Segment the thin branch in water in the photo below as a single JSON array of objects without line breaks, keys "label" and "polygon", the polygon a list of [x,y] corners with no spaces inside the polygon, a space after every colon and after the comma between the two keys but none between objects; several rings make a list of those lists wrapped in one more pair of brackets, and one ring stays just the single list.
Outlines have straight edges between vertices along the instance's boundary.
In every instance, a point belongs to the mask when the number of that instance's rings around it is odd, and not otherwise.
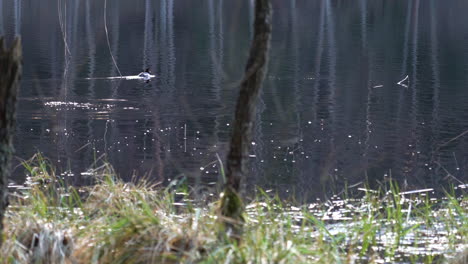
[{"label": "thin branch in water", "polygon": [[439,144],[439,148],[442,147],[443,147],[454,141],[463,136],[467,134],[468,134],[468,130],[465,131],[457,136],[449,140],[444,143],[443,142],[440,146]]},{"label": "thin branch in water", "polygon": [[398,193],[401,195],[414,194],[418,193],[429,192],[434,191],[434,189],[432,188],[428,188],[424,189],[413,190],[409,191],[403,192]]},{"label": "thin branch in water", "polygon": [[[66,29],[64,29],[64,25],[63,18],[64,20],[62,13],[62,9],[61,0],[58,0],[58,11],[59,23],[65,47],[65,54],[71,55],[71,53],[68,46],[66,38]],[[66,9],[66,6],[65,7]]]},{"label": "thin branch in water", "polygon": [[107,0],[105,0],[104,3],[104,25],[106,36],[108,48],[113,62],[120,76],[122,76],[122,75],[118,67],[114,57],[111,50],[109,38],[108,34],[107,23],[107,18],[106,14],[107,6]]},{"label": "thin branch in water", "polygon": [[106,123],[105,129],[103,137],[104,143],[104,153],[107,153],[107,139],[108,125],[110,121],[111,120],[107,120]]},{"label": "thin branch in water", "polygon": [[452,173],[451,173],[443,166],[439,162],[435,162],[440,168],[444,170],[447,174],[443,179],[444,180],[452,179],[458,182],[459,183],[464,184],[464,182],[455,177]]},{"label": "thin branch in water", "polygon": [[[409,79],[408,81],[409,76],[407,74],[406,77],[397,83],[397,84],[406,88],[410,87],[409,86]],[[407,83],[403,83],[406,81],[407,81]]]},{"label": "thin branch in water", "polygon": [[455,152],[452,152],[452,156],[453,155],[457,170],[459,170],[459,165],[456,157]]},{"label": "thin branch in water", "polygon": [[220,173],[222,177],[223,182],[221,183],[224,184],[226,183],[226,178],[225,174],[224,167],[222,160],[219,155],[220,154],[216,153],[216,156],[219,163],[220,169]]},{"label": "thin branch in water", "polygon": [[75,151],[75,153],[78,152],[88,146],[92,144],[89,142],[88,143],[79,148]]},{"label": "thin branch in water", "polygon": [[188,125],[184,124],[184,152],[187,152],[187,126]]},{"label": "thin branch in water", "polygon": [[408,223],[410,219],[412,206],[412,202],[410,199],[408,211],[406,219],[406,223]]}]

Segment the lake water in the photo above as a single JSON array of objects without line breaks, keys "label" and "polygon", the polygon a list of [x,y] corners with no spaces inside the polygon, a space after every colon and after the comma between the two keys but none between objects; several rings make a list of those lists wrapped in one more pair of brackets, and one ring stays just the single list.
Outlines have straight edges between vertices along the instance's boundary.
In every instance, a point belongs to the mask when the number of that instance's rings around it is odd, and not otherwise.
[{"label": "lake water", "polygon": [[[361,186],[366,181],[375,186],[392,176],[405,189],[433,188],[466,182],[468,169],[468,135],[457,136],[468,130],[468,1],[407,0],[303,1],[273,0],[274,15],[269,68],[258,105],[251,154],[250,173],[244,183],[248,187],[257,186],[307,199],[340,192],[347,186]],[[134,174],[165,182],[185,176],[193,186],[212,184],[220,179],[216,154],[225,159],[236,99],[248,53],[253,17],[253,2],[220,0],[182,1],[67,0],[0,0],[0,35],[5,35],[9,42],[17,35],[21,35],[24,47],[24,68],[19,97],[15,165],[41,151],[62,172],[68,171],[73,184],[87,184],[93,181],[85,172],[103,154],[122,178],[129,180]],[[111,80],[102,78],[122,75],[134,75],[148,67],[157,77],[149,82],[137,80]],[[24,180],[24,169],[16,167],[13,180],[19,183]]]}]

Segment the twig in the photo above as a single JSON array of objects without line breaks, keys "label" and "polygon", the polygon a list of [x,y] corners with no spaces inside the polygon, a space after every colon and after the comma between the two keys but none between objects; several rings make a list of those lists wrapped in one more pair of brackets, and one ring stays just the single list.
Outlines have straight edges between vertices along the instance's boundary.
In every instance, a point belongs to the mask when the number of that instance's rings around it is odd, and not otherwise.
[{"label": "twig", "polygon": [[107,5],[107,0],[105,0],[104,3],[104,22],[106,37],[109,51],[113,62],[120,76],[122,76],[122,75],[118,67],[114,57],[111,50],[109,38],[108,34],[107,23],[106,15]]},{"label": "twig", "polygon": [[222,177],[223,183],[224,185],[226,182],[226,178],[225,174],[224,167],[222,160],[218,154],[217,152],[216,155],[216,156],[219,163],[220,169],[220,173]]},{"label": "twig", "polygon": [[91,144],[89,141],[88,143],[77,149],[75,152],[78,152],[86,147]]},{"label": "twig", "polygon": [[413,194],[426,192],[430,192],[434,190],[433,188],[428,188],[426,189],[413,190],[411,191],[401,192],[399,193],[400,195]]},{"label": "twig", "polygon": [[[398,82],[397,84],[406,88],[408,88],[409,84],[409,82],[408,78],[410,77],[407,75],[406,76],[406,77]],[[408,84],[407,82],[407,84],[402,83],[406,81],[407,81],[408,79]]]},{"label": "twig", "polygon": [[[62,14],[62,10],[61,0],[58,0],[58,9],[59,23],[62,35],[63,40],[65,45],[66,52],[64,53],[69,53],[67,54],[71,55],[71,53],[68,46],[66,39],[66,32],[64,28],[64,26]],[[66,6],[65,7],[66,9]]]},{"label": "twig", "polygon": [[408,213],[407,212],[406,223],[407,223],[409,222],[411,213],[412,206],[412,202],[410,200],[409,204]]},{"label": "twig", "polygon": [[184,152],[187,152],[187,126],[188,125],[184,124]]},{"label": "twig", "polygon": [[463,136],[467,134],[468,134],[468,130],[467,130],[463,132],[457,136],[451,139],[440,145],[439,146],[438,148],[448,145],[450,142],[454,141]]}]

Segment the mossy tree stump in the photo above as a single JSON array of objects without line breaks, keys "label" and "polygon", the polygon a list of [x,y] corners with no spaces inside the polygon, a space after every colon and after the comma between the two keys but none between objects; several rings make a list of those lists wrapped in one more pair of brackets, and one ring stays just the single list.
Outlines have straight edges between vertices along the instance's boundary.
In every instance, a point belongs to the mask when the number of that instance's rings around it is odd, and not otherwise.
[{"label": "mossy tree stump", "polygon": [[3,239],[3,219],[5,211],[8,205],[8,190],[9,164],[13,151],[12,140],[15,129],[15,118],[17,94],[21,72],[22,57],[21,42],[19,38],[16,38],[12,46],[9,50],[4,47],[4,39],[0,37],[0,246],[2,245]]}]

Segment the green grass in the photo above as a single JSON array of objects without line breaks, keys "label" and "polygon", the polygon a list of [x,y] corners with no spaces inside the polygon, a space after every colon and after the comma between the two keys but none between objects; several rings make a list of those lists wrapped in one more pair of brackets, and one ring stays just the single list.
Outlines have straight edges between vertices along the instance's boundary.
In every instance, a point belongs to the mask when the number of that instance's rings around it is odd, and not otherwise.
[{"label": "green grass", "polygon": [[435,263],[449,260],[467,248],[468,226],[467,212],[468,199],[447,194],[445,199],[431,200],[426,194],[400,195],[397,186],[391,183],[387,191],[368,192],[360,199],[333,199],[325,203],[298,205],[286,202],[262,192],[258,198],[246,204],[245,224],[239,241],[233,240],[220,233],[218,202],[194,203],[186,188],[165,188],[142,181],[135,183],[124,182],[117,178],[111,167],[107,163],[91,171],[96,180],[95,185],[78,189],[67,185],[54,171],[43,156],[37,155],[24,165],[30,175],[28,189],[19,190],[11,196],[9,209],[5,219],[5,242],[0,250],[0,263],[375,263],[390,262]]}]

